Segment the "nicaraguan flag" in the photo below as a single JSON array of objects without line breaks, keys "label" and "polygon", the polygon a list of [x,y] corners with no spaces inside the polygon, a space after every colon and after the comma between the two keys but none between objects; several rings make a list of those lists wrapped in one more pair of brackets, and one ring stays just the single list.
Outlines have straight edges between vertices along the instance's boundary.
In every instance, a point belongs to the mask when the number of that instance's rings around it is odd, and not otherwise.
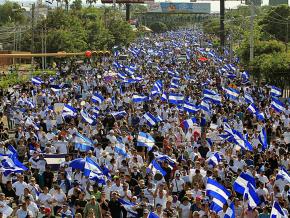
[{"label": "nicaraguan flag", "polygon": [[161,94],[163,89],[163,84],[161,80],[158,80],[154,83],[151,93],[153,95],[156,93]]},{"label": "nicaraguan flag", "polygon": [[148,133],[143,132],[139,132],[139,134],[137,138],[137,146],[147,147],[149,151],[152,149],[155,144],[155,141],[153,137]]},{"label": "nicaraguan flag", "polygon": [[112,112],[111,114],[114,118],[118,120],[121,119],[127,115],[126,111],[123,110],[123,111]]},{"label": "nicaraguan flag", "polygon": [[98,115],[100,113],[100,109],[97,107],[93,107],[91,110],[91,112],[95,114],[96,115]]},{"label": "nicaraguan flag", "polygon": [[267,149],[268,145],[267,144],[267,138],[266,129],[263,127],[258,137],[259,141],[262,145],[262,149],[264,150]]},{"label": "nicaraguan flag", "polygon": [[271,86],[271,88],[270,95],[274,97],[280,97],[282,94],[282,90],[280,88],[273,86]]},{"label": "nicaraguan flag", "polygon": [[264,121],[265,120],[265,116],[263,112],[260,112],[256,114],[256,117],[258,121]]},{"label": "nicaraguan flag", "polygon": [[149,100],[148,96],[137,95],[133,95],[132,100],[134,103],[138,103],[148,101]]},{"label": "nicaraguan flag", "polygon": [[283,103],[277,99],[276,98],[272,98],[271,106],[275,111],[280,113],[285,111],[285,107]]},{"label": "nicaraguan flag", "polygon": [[172,158],[167,155],[162,154],[157,152],[153,152],[154,154],[155,159],[158,161],[165,161],[165,160],[169,162],[170,166],[172,166],[172,167],[176,164],[176,160]]},{"label": "nicaraguan flag", "polygon": [[161,101],[163,101],[167,102],[168,100],[167,94],[163,92],[160,98]]},{"label": "nicaraguan flag", "polygon": [[26,100],[25,102],[29,107],[33,109],[34,108],[36,107],[34,103],[32,101]]},{"label": "nicaraguan flag", "polygon": [[92,149],[93,147],[93,142],[88,138],[84,136],[79,133],[76,133],[75,137],[74,137],[73,141],[75,145],[75,150],[80,150],[82,152],[86,152]]},{"label": "nicaraguan flag", "polygon": [[185,129],[188,130],[188,129],[193,127],[193,126],[197,124],[197,121],[195,117],[188,119],[183,121],[182,123]]},{"label": "nicaraguan flag", "polygon": [[207,113],[210,113],[211,111],[209,103],[205,102],[207,101],[202,100],[201,105],[200,103],[199,108],[203,111]]},{"label": "nicaraguan flag", "polygon": [[159,218],[159,216],[153,212],[150,212],[148,216],[148,218]]},{"label": "nicaraguan flag", "polygon": [[85,158],[84,174],[86,176],[90,176],[90,173],[93,172],[99,175],[103,175],[103,172],[100,166],[92,159],[88,157]]},{"label": "nicaraguan flag", "polygon": [[94,93],[92,97],[92,101],[95,103],[101,104],[104,100],[103,96],[101,94],[95,93]]},{"label": "nicaraguan flag", "polygon": [[183,105],[183,109],[188,112],[191,113],[195,113],[199,111],[199,107],[195,105],[185,101]]},{"label": "nicaraguan flag", "polygon": [[75,117],[77,114],[77,110],[73,107],[67,104],[65,104],[62,111],[62,116],[65,117],[69,116],[71,117]]},{"label": "nicaraguan flag", "polygon": [[127,78],[126,74],[125,74],[121,72],[120,71],[117,75],[119,79],[120,77],[121,80],[125,80]]},{"label": "nicaraguan flag", "polygon": [[250,183],[249,184],[248,182],[247,187],[245,190],[244,196],[248,201],[249,206],[252,208],[253,208],[257,207],[260,203],[260,199],[257,193],[256,194],[256,190],[254,186]]},{"label": "nicaraguan flag", "polygon": [[252,113],[255,114],[259,112],[258,108],[256,107],[254,103],[253,103],[249,105],[247,109],[248,110]]},{"label": "nicaraguan flag", "polygon": [[86,111],[82,110],[81,111],[80,113],[84,121],[88,123],[92,126],[96,125],[97,121],[90,116]]},{"label": "nicaraguan flag", "polygon": [[224,217],[225,218],[235,218],[235,207],[234,202],[231,202],[227,209],[225,214]]},{"label": "nicaraguan flag", "polygon": [[135,71],[135,69],[134,68],[130,66],[126,66],[125,68],[125,72],[129,75],[131,76],[134,75]]},{"label": "nicaraguan flag", "polygon": [[209,162],[207,163],[213,167],[216,167],[214,166],[218,165],[218,163],[222,161],[223,158],[222,157],[219,153],[220,152],[216,152],[213,154],[205,161]]},{"label": "nicaraguan flag", "polygon": [[182,104],[184,100],[184,96],[180,94],[170,93],[168,98],[168,102],[172,104],[179,105],[177,104]]},{"label": "nicaraguan flag", "polygon": [[216,181],[210,178],[208,178],[207,181],[206,190],[206,194],[211,197],[213,198],[213,202],[215,205],[217,209],[215,210],[221,210],[226,203],[231,194],[230,193],[227,189]]},{"label": "nicaraguan flag", "polygon": [[250,175],[246,173],[242,172],[239,176],[235,181],[233,184],[233,187],[234,191],[235,191],[243,195],[244,194],[247,187],[248,183],[251,183],[254,187],[256,186],[255,183],[255,178]]},{"label": "nicaraguan flag", "polygon": [[34,85],[38,85],[37,86],[42,84],[43,83],[44,83],[42,79],[39,77],[33,77],[32,79],[31,77],[31,81]]},{"label": "nicaraguan flag", "polygon": [[283,209],[277,201],[274,201],[273,206],[271,212],[270,218],[286,218],[287,216],[283,210]]},{"label": "nicaraguan flag", "polygon": [[254,101],[251,95],[247,93],[244,93],[244,96],[246,103],[250,104],[254,103]]},{"label": "nicaraguan flag", "polygon": [[239,91],[235,89],[228,87],[229,88],[224,88],[224,90],[226,94],[227,97],[232,100],[237,100],[239,96]]},{"label": "nicaraguan flag", "polygon": [[290,182],[290,176],[285,168],[281,166],[279,172],[278,170],[278,174],[276,176],[276,180],[281,179],[286,180],[289,184]]},{"label": "nicaraguan flag", "polygon": [[38,131],[40,129],[38,125],[29,117],[28,117],[25,122],[25,126],[31,126],[36,130]]},{"label": "nicaraguan flag", "polygon": [[244,71],[241,76],[244,83],[248,81],[249,79],[249,73],[246,71]]},{"label": "nicaraguan flag", "polygon": [[243,137],[242,133],[238,132],[237,130],[233,130],[233,135],[235,144],[239,145],[242,149],[248,150],[252,151],[253,150],[253,146]]},{"label": "nicaraguan flag", "polygon": [[144,114],[143,117],[147,122],[147,124],[151,127],[155,126],[158,122],[157,121],[155,117],[156,116],[154,116],[150,113],[148,112]]},{"label": "nicaraguan flag", "polygon": [[170,88],[177,89],[179,88],[179,80],[172,79],[171,81]]},{"label": "nicaraguan flag", "polygon": [[51,90],[55,92],[60,92],[61,91],[61,87],[58,85],[50,85]]},{"label": "nicaraguan flag", "polygon": [[133,209],[136,205],[135,203],[128,201],[125,200],[121,198],[118,198],[118,200],[122,205],[126,211],[135,217],[138,217],[138,213],[137,211]]},{"label": "nicaraguan flag", "polygon": [[116,153],[121,155],[125,157],[128,157],[128,155],[126,151],[125,144],[120,142],[118,142],[115,146],[114,150],[115,152]]},{"label": "nicaraguan flag", "polygon": [[16,155],[8,155],[10,156],[4,155],[0,155],[0,164],[2,168],[3,174],[5,176],[7,176],[12,173],[23,173],[21,172],[26,171],[29,169],[18,160]]},{"label": "nicaraguan flag", "polygon": [[204,98],[202,99],[207,100],[213,103],[214,104],[221,104],[221,96],[214,91],[212,90],[205,89],[203,92]]},{"label": "nicaraguan flag", "polygon": [[153,160],[149,166],[148,167],[151,171],[152,169],[152,173],[155,175],[157,172],[162,174],[164,176],[167,174],[165,170],[163,170],[163,169],[160,165],[156,160]]}]

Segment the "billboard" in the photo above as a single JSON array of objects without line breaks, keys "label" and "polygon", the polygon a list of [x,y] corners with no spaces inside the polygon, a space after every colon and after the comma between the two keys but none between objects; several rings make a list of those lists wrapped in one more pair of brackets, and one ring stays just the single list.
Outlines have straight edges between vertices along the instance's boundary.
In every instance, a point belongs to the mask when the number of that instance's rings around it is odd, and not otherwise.
[{"label": "billboard", "polygon": [[124,3],[134,3],[143,4],[144,2],[144,0],[114,0],[116,1],[110,0],[101,0],[102,3],[111,3],[109,4],[117,3],[115,4]]},{"label": "billboard", "polygon": [[269,5],[272,6],[277,6],[281,4],[285,4],[288,5],[288,0],[269,0]]},{"label": "billboard", "polygon": [[210,3],[177,3],[165,2],[161,2],[160,4],[162,11],[162,12],[167,13],[208,13],[206,14],[210,13]]}]

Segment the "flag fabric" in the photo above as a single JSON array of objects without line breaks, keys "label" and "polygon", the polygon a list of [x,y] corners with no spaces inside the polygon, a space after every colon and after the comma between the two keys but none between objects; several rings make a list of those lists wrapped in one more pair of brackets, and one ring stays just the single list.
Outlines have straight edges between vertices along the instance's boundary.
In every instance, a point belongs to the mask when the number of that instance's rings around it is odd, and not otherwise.
[{"label": "flag fabric", "polygon": [[221,162],[223,158],[222,157],[219,153],[220,152],[216,152],[210,156],[206,161],[207,161],[208,165],[212,165],[210,166],[215,167],[217,165],[218,165],[219,162]]},{"label": "flag fabric", "polygon": [[282,94],[282,90],[280,88],[273,86],[271,86],[271,88],[270,95],[274,97],[280,97]]},{"label": "flag fabric", "polygon": [[251,95],[247,93],[244,93],[244,96],[246,103],[250,104],[254,103],[254,101]]},{"label": "flag fabric", "polygon": [[86,157],[85,160],[84,171],[84,175],[86,176],[90,176],[90,173],[93,172],[99,175],[103,175],[103,172],[100,166],[92,159],[88,157]]},{"label": "flag fabric", "polygon": [[226,94],[227,97],[231,100],[237,100],[239,96],[239,91],[235,89],[228,87],[229,88],[224,88],[224,90]]},{"label": "flag fabric", "polygon": [[247,82],[248,82],[249,78],[249,73],[246,71],[244,71],[241,76],[244,83]]},{"label": "flag fabric", "polygon": [[280,113],[285,111],[285,107],[283,103],[279,100],[275,98],[272,98],[271,106],[275,111]]},{"label": "flag fabric", "polygon": [[265,127],[263,127],[258,137],[260,143],[262,144],[262,148],[263,150],[267,149],[268,145],[267,144],[267,135]]},{"label": "flag fabric", "polygon": [[206,190],[206,194],[211,197],[213,198],[213,202],[215,210],[216,211],[222,210],[224,204],[226,204],[228,199],[230,196],[230,192],[223,186],[216,181],[210,178],[208,178],[207,181]]},{"label": "flag fabric", "polygon": [[235,218],[235,207],[234,202],[231,202],[228,207],[224,216],[224,218]]},{"label": "flag fabric", "polygon": [[134,103],[138,103],[147,101],[150,99],[146,96],[140,95],[133,95],[132,100]]},{"label": "flag fabric", "polygon": [[29,117],[28,117],[25,122],[25,126],[32,126],[35,130],[39,130],[40,129],[38,125]]},{"label": "flag fabric", "polygon": [[155,160],[160,161],[165,161],[165,160],[169,162],[169,165],[173,167],[176,163],[176,160],[172,158],[167,155],[161,154],[163,153],[153,152],[154,154]]},{"label": "flag fabric", "polygon": [[92,149],[93,147],[93,142],[88,138],[79,133],[76,133],[75,137],[74,137],[73,141],[75,144],[75,148],[76,150],[80,150],[82,152],[86,152]]},{"label": "flag fabric", "polygon": [[81,111],[80,113],[84,121],[88,123],[92,126],[96,125],[97,121],[89,115],[86,111],[82,110]]},{"label": "flag fabric", "polygon": [[122,110],[124,111],[120,111],[112,112],[111,114],[114,118],[118,120],[121,119],[127,115],[126,111]]},{"label": "flag fabric", "polygon": [[58,92],[62,90],[62,88],[58,85],[50,85],[51,90],[55,92]]},{"label": "flag fabric", "polygon": [[136,204],[132,202],[124,200],[125,199],[119,198],[118,199],[118,200],[122,205],[127,212],[136,217],[138,216],[138,212],[133,209],[134,206],[136,206]]},{"label": "flag fabric", "polygon": [[102,95],[98,93],[94,93],[92,97],[92,102],[100,104],[104,101],[104,99]]},{"label": "flag fabric", "polygon": [[209,103],[205,102],[207,101],[202,100],[201,105],[200,103],[199,108],[203,111],[207,113],[210,113],[211,111]]},{"label": "flag fabric", "polygon": [[233,184],[233,187],[234,191],[235,191],[243,195],[245,192],[245,191],[247,188],[248,183],[250,183],[254,186],[253,187],[257,186],[255,184],[255,178],[248,174],[244,172],[243,171],[235,181]]},{"label": "flag fabric", "polygon": [[65,117],[69,116],[71,117],[75,117],[77,114],[77,110],[73,107],[67,104],[65,104],[62,111],[62,116]]},{"label": "flag fabric", "polygon": [[182,123],[184,127],[186,130],[193,127],[193,126],[197,124],[197,121],[195,117],[188,119],[183,121]]},{"label": "flag fabric", "polygon": [[163,175],[164,176],[167,174],[165,170],[163,170],[163,169],[160,165],[156,160],[153,160],[149,166],[148,167],[151,171],[152,169],[153,174],[155,175],[157,172]]},{"label": "flag fabric", "polygon": [[83,158],[78,158],[73,160],[69,163],[69,167],[71,167],[73,169],[78,169],[82,171],[84,171],[85,163],[85,159]]},{"label": "flag fabric", "polygon": [[18,160],[16,155],[4,155],[0,154],[0,163],[1,171],[2,171],[4,176],[7,176],[12,173],[22,173],[23,171],[27,171],[28,169],[25,165]]},{"label": "flag fabric", "polygon": [[205,100],[207,100],[213,103],[214,104],[221,104],[221,96],[219,94],[212,90],[206,89],[204,89],[203,94],[204,101]]},{"label": "flag fabric", "polygon": [[155,141],[153,137],[148,133],[143,132],[139,132],[139,134],[137,138],[137,146],[140,146],[147,147],[149,151],[152,149],[155,144]]},{"label": "flag fabric", "polygon": [[253,146],[248,142],[242,134],[243,133],[238,132],[237,130],[233,130],[233,136],[232,134],[235,144],[239,145],[242,149],[247,150],[253,151],[251,150],[253,150]]},{"label": "flag fabric", "polygon": [[270,218],[286,218],[287,216],[283,210],[283,209],[277,201],[274,201],[271,212]]},{"label": "flag fabric", "polygon": [[172,104],[179,105],[177,104],[182,104],[184,100],[184,96],[180,94],[170,93],[168,97],[168,102]]},{"label": "flag fabric", "polygon": [[183,105],[183,109],[188,112],[191,113],[197,113],[195,112],[199,111],[199,107],[195,105],[185,101]]},{"label": "flag fabric", "polygon": [[256,194],[256,190],[255,187],[251,184],[253,183],[249,183],[248,182],[247,187],[245,190],[244,196],[248,201],[248,205],[252,208],[253,208],[257,207],[260,203],[260,199],[257,193]]},{"label": "flag fabric", "polygon": [[248,106],[247,111],[248,109],[251,113],[255,114],[259,112],[258,108],[256,107],[254,103],[252,103]]},{"label": "flag fabric", "polygon": [[158,122],[155,117],[156,116],[154,116],[150,113],[148,112],[144,114],[143,117],[147,122],[147,124],[151,127],[155,126]]},{"label": "flag fabric", "polygon": [[148,218],[159,218],[159,216],[153,212],[150,212],[148,216]]},{"label": "flag fabric", "polygon": [[120,142],[119,142],[116,144],[115,145],[114,149],[115,153],[116,153],[125,157],[128,157],[128,155],[126,151],[125,144]]},{"label": "flag fabric", "polygon": [[168,99],[167,94],[163,92],[160,98],[161,101],[166,101],[167,103]]},{"label": "flag fabric", "polygon": [[173,79],[171,81],[170,88],[176,89],[179,88],[179,80]]},{"label": "flag fabric", "polygon": [[43,83],[44,83],[42,79],[39,77],[33,77],[32,79],[31,77],[31,82],[35,85],[39,86],[40,85]]},{"label": "flag fabric", "polygon": [[162,93],[163,85],[163,84],[161,80],[157,80],[154,84],[152,89],[151,91],[151,95],[161,94]]},{"label": "flag fabric", "polygon": [[283,166],[281,166],[279,172],[278,170],[278,174],[276,176],[276,180],[281,179],[286,180],[289,184],[290,182],[290,176],[287,171]]}]

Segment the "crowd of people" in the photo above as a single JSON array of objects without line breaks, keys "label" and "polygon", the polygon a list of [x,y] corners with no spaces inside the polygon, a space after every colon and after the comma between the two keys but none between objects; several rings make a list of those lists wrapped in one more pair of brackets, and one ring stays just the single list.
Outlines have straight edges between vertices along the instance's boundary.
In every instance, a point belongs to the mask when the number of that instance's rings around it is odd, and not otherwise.
[{"label": "crowd of people", "polygon": [[[289,159],[290,131],[289,102],[281,103],[281,92],[271,84],[255,84],[250,74],[242,69],[237,58],[230,59],[226,49],[221,56],[212,46],[211,41],[200,32],[195,30],[180,30],[180,31],[155,34],[138,39],[127,48],[116,48],[112,57],[103,57],[101,61],[94,66],[88,61],[73,68],[60,66],[55,76],[45,76],[35,77],[26,84],[13,87],[11,93],[2,97],[1,102],[3,113],[15,128],[15,136],[10,138],[5,126],[1,125],[1,139],[0,148],[1,170],[0,217],[15,217],[19,218],[34,217],[83,217],[87,218],[174,217],[187,218],[226,217],[263,218],[270,217],[277,203],[279,213],[288,218],[290,194]],[[234,185],[243,174],[255,179],[252,187],[259,199],[254,205],[251,200],[251,187],[240,192]],[[214,193],[210,188],[210,181],[215,181],[219,186],[224,188],[227,196],[218,191]],[[249,181],[244,180],[244,184],[248,185]],[[204,47],[200,47],[202,38]],[[55,157],[52,162],[49,157]]]}]

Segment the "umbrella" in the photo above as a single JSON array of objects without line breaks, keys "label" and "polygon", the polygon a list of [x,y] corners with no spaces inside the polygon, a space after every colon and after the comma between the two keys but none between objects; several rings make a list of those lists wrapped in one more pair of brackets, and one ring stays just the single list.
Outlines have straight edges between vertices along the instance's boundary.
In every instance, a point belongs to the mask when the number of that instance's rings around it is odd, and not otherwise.
[{"label": "umbrella", "polygon": [[85,159],[81,158],[78,158],[76,159],[72,161],[70,161],[72,162],[68,165],[74,169],[78,169],[83,171],[85,166],[85,161],[86,163]]}]

